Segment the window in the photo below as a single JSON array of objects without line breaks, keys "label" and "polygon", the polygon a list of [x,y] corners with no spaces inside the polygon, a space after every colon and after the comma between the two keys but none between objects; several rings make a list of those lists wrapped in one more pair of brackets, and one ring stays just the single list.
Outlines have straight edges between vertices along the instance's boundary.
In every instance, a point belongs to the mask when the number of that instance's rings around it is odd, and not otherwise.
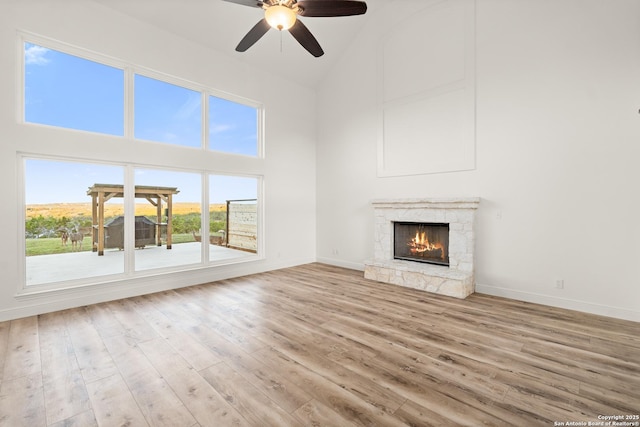
[{"label": "window", "polygon": [[[83,280],[103,276],[206,264],[256,259],[259,251],[259,178],[221,175],[205,175],[201,173],[77,162],[25,157],[25,256],[26,286]],[[209,191],[209,217],[203,222],[203,177],[208,177]],[[125,193],[127,170],[132,170],[134,194]],[[127,218],[125,206],[127,198],[133,199],[134,215]]]},{"label": "window", "polygon": [[[131,131],[125,130],[125,69],[86,59],[30,42],[24,42],[24,118],[26,123],[34,123],[119,136],[132,135],[136,139],[209,150],[255,157],[259,156],[260,107],[252,102],[238,102],[211,95],[205,90],[194,90],[174,82],[179,79],[167,78],[172,83],[133,72],[133,92],[129,97],[134,118]],[[209,110],[206,134],[202,117],[205,109]]]},{"label": "window", "polygon": [[201,93],[158,80],[135,74],[134,102],[135,110],[134,132],[135,138],[172,144],[189,147],[202,147],[202,110]]},{"label": "window", "polygon": [[[50,142],[42,141],[42,153],[32,147],[29,154],[20,154],[24,172],[25,286],[93,283],[97,277],[136,277],[162,270],[175,271],[260,258],[260,176],[250,175],[255,169],[255,161],[237,158],[227,176],[203,168],[202,156],[215,160],[229,154],[256,157],[261,153],[259,141],[262,114],[259,104],[248,101],[238,102],[213,96],[214,91],[206,88],[194,90],[197,85],[171,77],[164,79],[159,74],[92,53],[89,60],[81,57],[82,50],[64,46],[74,55],[53,49],[37,37],[25,36],[24,49],[24,117],[26,123],[44,124],[72,130],[82,130],[114,136],[132,146],[126,153],[121,144],[114,144],[109,163],[97,157],[79,159],[66,147],[68,157],[48,157]],[[110,140],[87,133],[82,144],[94,144],[104,154]],[[162,143],[151,147],[146,141]],[[51,47],[64,45],[50,41]],[[171,162],[173,169],[167,168],[167,158]]]},{"label": "window", "polygon": [[136,203],[135,208],[135,246],[141,250],[135,251],[135,270],[145,270],[162,267],[196,264],[201,262],[201,245],[196,239],[201,228],[202,180],[200,174],[151,169],[136,168],[135,173]]},{"label": "window", "polygon": [[257,156],[258,140],[258,123],[259,117],[257,108],[223,99],[211,96],[209,98],[209,149],[218,151],[251,156]]},{"label": "window", "polygon": [[[124,272],[124,257],[118,250],[105,253],[106,261],[101,262],[93,252],[96,248],[92,242],[94,226],[91,198],[87,194],[89,188],[96,182],[103,182],[119,185],[123,184],[124,171],[122,167],[99,164],[83,163],[41,159],[25,159],[25,224],[26,286],[65,280],[66,281],[122,273]],[[104,204],[104,216],[106,220],[124,215],[122,200],[111,199]]]},{"label": "window", "polygon": [[120,136],[124,135],[124,71],[119,69],[50,49],[31,43],[24,43],[24,54],[25,83],[24,92],[24,118],[26,122],[101,133]]},{"label": "window", "polygon": [[258,182],[257,178],[220,175],[210,175],[209,180],[209,189],[210,241],[212,245],[209,252],[211,261],[241,258],[258,252]]}]

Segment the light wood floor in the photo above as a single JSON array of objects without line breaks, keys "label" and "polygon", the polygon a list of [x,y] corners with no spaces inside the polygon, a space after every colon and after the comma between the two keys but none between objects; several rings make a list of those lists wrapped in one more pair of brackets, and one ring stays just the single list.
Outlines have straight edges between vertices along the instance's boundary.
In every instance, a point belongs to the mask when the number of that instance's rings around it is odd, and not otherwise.
[{"label": "light wood floor", "polygon": [[419,426],[464,425],[553,426],[555,422],[597,422],[599,416],[640,414],[640,324],[476,294],[463,301],[365,280],[360,272],[319,264],[313,264],[251,276],[0,323],[0,426],[279,426]]}]

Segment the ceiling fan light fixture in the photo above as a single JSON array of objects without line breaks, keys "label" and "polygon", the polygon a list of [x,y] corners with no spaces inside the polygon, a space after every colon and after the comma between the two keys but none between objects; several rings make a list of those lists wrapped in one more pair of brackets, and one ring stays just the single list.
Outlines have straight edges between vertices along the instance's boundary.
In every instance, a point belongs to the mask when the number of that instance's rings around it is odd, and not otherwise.
[{"label": "ceiling fan light fixture", "polygon": [[268,7],[265,11],[265,18],[270,26],[281,31],[283,30],[287,30],[292,27],[295,23],[297,18],[296,13],[292,8],[278,4]]}]

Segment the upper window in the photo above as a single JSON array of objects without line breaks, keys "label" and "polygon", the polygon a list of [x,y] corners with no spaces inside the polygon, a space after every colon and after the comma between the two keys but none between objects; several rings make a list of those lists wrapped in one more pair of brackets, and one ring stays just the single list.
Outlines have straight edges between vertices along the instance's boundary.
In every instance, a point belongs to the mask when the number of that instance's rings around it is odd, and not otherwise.
[{"label": "upper window", "polygon": [[[119,136],[132,136],[136,139],[255,157],[259,156],[260,120],[260,109],[257,104],[237,102],[213,96],[207,90],[194,90],[175,83],[179,79],[167,78],[172,83],[136,73],[138,67],[130,66],[133,72],[124,72],[123,68],[114,67],[55,50],[29,42],[24,42],[24,117],[26,122],[42,124]],[[125,121],[125,111],[133,111],[133,122]],[[203,111],[208,111],[208,117],[203,121]],[[130,76],[134,85],[126,84]],[[131,86],[134,93],[127,92]],[[106,58],[104,62],[114,62]]]},{"label": "upper window", "polygon": [[123,70],[26,42],[24,48],[25,81],[24,94],[24,119],[28,122],[120,136],[124,135],[124,74]]},{"label": "upper window", "polygon": [[135,75],[134,88],[134,105],[135,109],[134,130],[135,138],[191,147],[202,147],[202,108],[201,93],[175,85],[140,75]]},{"label": "upper window", "polygon": [[257,156],[258,138],[258,121],[259,117],[257,108],[210,96],[209,99],[209,148],[213,150],[252,156]]}]

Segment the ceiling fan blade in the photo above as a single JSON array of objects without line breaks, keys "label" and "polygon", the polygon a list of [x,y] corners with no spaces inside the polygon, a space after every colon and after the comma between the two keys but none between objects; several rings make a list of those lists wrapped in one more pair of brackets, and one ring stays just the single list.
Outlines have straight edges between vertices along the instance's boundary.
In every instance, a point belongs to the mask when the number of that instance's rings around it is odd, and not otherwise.
[{"label": "ceiling fan blade", "polygon": [[316,39],[304,24],[298,19],[292,27],[288,30],[295,39],[310,53],[315,57],[320,57],[325,53]]},{"label": "ceiling fan blade", "polygon": [[364,14],[367,10],[367,6],[364,1],[350,0],[298,0],[297,4],[301,8],[299,15],[307,17],[325,17],[348,16],[359,15]]},{"label": "ceiling fan blade", "polygon": [[254,44],[271,28],[267,22],[264,18],[256,24],[244,37],[239,43],[236,48],[236,51],[240,52],[244,52]]},{"label": "ceiling fan blade", "polygon": [[224,1],[237,4],[242,5],[253,7],[262,7],[263,2],[259,0],[222,0]]}]

